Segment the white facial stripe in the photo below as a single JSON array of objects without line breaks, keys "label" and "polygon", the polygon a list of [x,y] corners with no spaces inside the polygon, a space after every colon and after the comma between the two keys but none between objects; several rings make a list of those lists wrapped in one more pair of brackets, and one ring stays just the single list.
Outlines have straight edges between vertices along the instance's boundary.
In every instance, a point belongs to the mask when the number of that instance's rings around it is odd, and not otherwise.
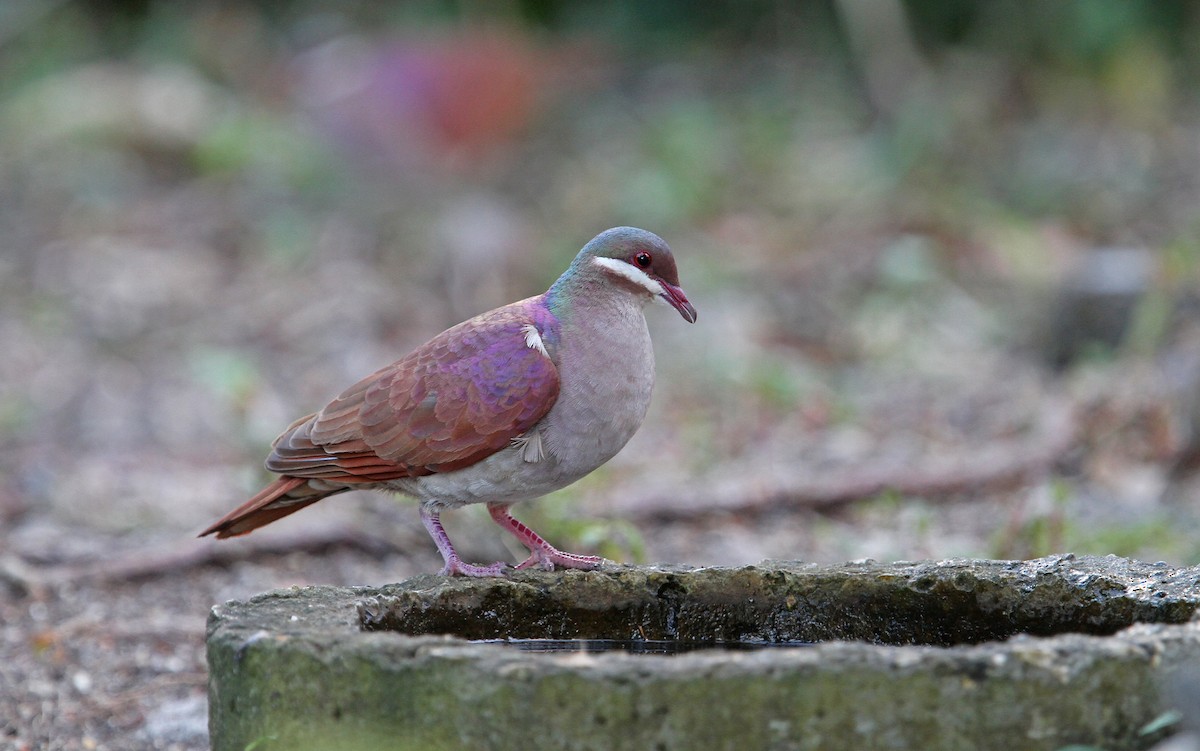
[{"label": "white facial stripe", "polygon": [[626,279],[643,288],[651,295],[657,296],[663,294],[663,287],[642,270],[623,260],[597,256],[592,259],[593,263],[616,275]]},{"label": "white facial stripe", "polygon": [[538,351],[544,356],[549,357],[548,352],[540,335],[536,327],[532,324],[526,324],[521,330],[523,333],[526,346],[530,348]]}]

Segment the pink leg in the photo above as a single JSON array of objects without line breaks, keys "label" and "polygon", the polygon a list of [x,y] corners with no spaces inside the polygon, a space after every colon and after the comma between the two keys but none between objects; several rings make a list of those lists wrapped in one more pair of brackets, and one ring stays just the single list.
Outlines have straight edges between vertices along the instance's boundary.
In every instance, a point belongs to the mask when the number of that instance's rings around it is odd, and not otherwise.
[{"label": "pink leg", "polygon": [[457,554],[442,525],[438,514],[428,510],[422,505],[420,509],[420,516],[423,523],[436,545],[444,560],[445,564],[440,573],[444,575],[458,575],[474,577],[502,576],[507,565],[502,562],[497,562],[489,566],[480,566],[464,563]]},{"label": "pink leg", "polygon": [[515,567],[519,569],[525,569],[536,565],[546,570],[553,570],[556,564],[565,568],[594,569],[605,561],[600,556],[588,556],[564,552],[557,550],[536,533],[521,522],[510,515],[508,505],[496,503],[488,503],[488,510],[494,520],[517,537],[519,541],[531,550],[531,555],[523,562]]}]

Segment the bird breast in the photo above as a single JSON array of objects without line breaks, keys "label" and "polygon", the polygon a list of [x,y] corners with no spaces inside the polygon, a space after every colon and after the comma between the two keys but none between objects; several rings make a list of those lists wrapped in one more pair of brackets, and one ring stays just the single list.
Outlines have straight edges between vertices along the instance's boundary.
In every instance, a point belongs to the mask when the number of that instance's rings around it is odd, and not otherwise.
[{"label": "bird breast", "polygon": [[578,311],[571,321],[564,323],[559,356],[560,393],[554,406],[538,426],[547,453],[561,463],[567,471],[580,477],[595,469],[614,456],[628,441],[641,425],[649,405],[654,381],[654,354],[641,306],[630,300],[629,304],[609,306],[590,315],[590,311]]}]

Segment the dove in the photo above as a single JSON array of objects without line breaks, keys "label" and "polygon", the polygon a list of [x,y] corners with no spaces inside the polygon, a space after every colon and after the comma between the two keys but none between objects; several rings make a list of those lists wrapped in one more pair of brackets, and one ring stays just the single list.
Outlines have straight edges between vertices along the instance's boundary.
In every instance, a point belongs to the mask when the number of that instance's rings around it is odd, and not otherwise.
[{"label": "dove", "polygon": [[581,479],[616,455],[642,425],[655,381],[654,353],[643,309],[652,300],[670,305],[690,324],[698,314],[680,285],[673,252],[659,236],[637,228],[617,226],[591,239],[546,292],[475,316],[442,332],[400,359],[352,385],[317,412],[293,422],[274,442],[265,467],[279,477],[200,534],[226,538],[245,534],[326,498],[350,490],[385,490],[417,499],[421,519],[444,561],[443,575],[502,576],[510,566],[502,561],[483,566],[462,561],[439,519],[444,511],[483,502],[497,524],[515,536],[531,553],[517,567],[596,569],[605,559],[560,551],[510,513],[513,504],[538,498]]}]

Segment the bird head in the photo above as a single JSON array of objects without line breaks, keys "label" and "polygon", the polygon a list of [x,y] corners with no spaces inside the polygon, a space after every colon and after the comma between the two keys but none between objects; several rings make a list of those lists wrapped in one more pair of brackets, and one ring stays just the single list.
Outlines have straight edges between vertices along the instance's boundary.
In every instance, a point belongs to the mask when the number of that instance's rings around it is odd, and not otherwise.
[{"label": "bird head", "polygon": [[599,268],[611,281],[644,292],[676,309],[687,322],[694,323],[697,319],[697,312],[680,286],[676,264],[669,246],[659,236],[647,231],[630,227],[616,227],[599,234],[583,248],[575,262],[584,262]]}]

